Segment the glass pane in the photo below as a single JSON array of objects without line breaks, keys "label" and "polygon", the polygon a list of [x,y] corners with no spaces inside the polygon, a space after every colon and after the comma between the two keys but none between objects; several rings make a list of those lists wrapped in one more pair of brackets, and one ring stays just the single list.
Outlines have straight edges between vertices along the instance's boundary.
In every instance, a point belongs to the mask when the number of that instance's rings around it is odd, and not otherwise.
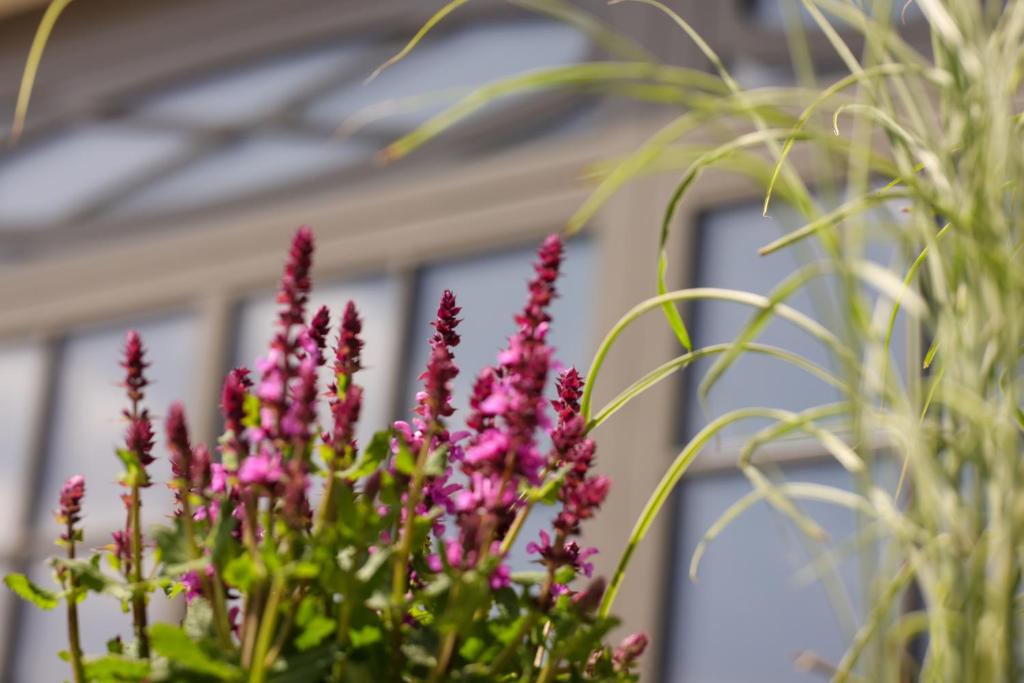
[{"label": "glass pane", "polygon": [[300,53],[285,55],[269,60],[264,59],[174,89],[151,98],[143,103],[141,112],[175,119],[188,124],[200,126],[218,126],[235,125],[259,119],[271,113],[324,80],[353,67],[353,63],[366,51],[363,46],[345,46],[331,45]]},{"label": "glass pane", "polygon": [[[703,216],[698,227],[698,256],[696,266],[696,286],[729,288],[766,295],[801,266],[823,258],[817,244],[807,240],[767,256],[759,256],[757,249],[801,224],[795,215],[780,207],[777,217],[762,218],[760,205],[743,205],[716,210]],[[797,411],[838,400],[838,392],[817,378],[790,364],[762,354],[745,354],[717,381],[704,404],[698,399],[698,385],[714,361],[713,357],[697,362],[682,375],[686,391],[686,434],[693,434],[713,418],[740,407],[765,406]],[[733,341],[749,320],[755,309],[738,304],[700,299],[689,308],[688,320],[695,347]],[[824,345],[789,322],[773,319],[755,341],[795,352],[825,368],[835,371],[835,363]],[[824,277],[814,280],[786,300],[787,305],[806,313],[830,330],[841,330],[834,278]],[[894,248],[881,235],[869,243],[864,257],[887,267],[893,262]],[[892,355],[897,369],[903,368],[904,328],[899,324],[894,334]],[[723,430],[724,435],[751,433],[766,423],[750,420]]]},{"label": "glass pane", "polygon": [[19,227],[33,227],[66,219],[104,192],[135,177],[140,173],[181,151],[184,146],[184,136],[179,133],[129,130],[112,125],[89,125],[66,131],[38,143],[25,146],[0,159],[0,221]]},{"label": "glass pane", "polygon": [[191,318],[182,316],[168,319],[145,321],[75,334],[66,341],[61,355],[44,482],[41,504],[37,505],[37,523],[47,536],[52,526],[51,511],[63,482],[73,474],[84,474],[88,482],[84,507],[84,522],[87,535],[107,533],[122,526],[124,514],[117,477],[122,468],[114,450],[123,443],[124,422],[121,411],[127,406],[124,391],[119,385],[124,372],[120,366],[125,330],[133,326],[142,336],[151,365],[147,372],[151,383],[146,389],[145,404],[154,420],[157,435],[154,453],[156,460],[149,468],[155,484],[143,494],[144,528],[160,523],[172,509],[172,496],[166,485],[170,472],[163,436],[163,419],[170,402],[181,400],[188,406],[194,395],[192,368],[198,350],[196,322]]},{"label": "glass pane", "polygon": [[[565,24],[535,21],[506,21],[499,24],[475,25],[452,33],[430,36],[405,59],[382,73],[378,78],[366,85],[353,84],[342,88],[314,104],[309,111],[310,118],[317,123],[328,126],[338,126],[351,116],[367,107],[394,99],[439,92],[448,89],[465,89],[503,77],[534,69],[585,61],[590,44],[585,35]],[[391,114],[380,122],[387,127],[411,128],[423,122],[452,101],[452,97],[444,97],[441,104],[433,104]]]},{"label": "glass pane", "polygon": [[39,347],[24,345],[2,345],[0,349],[0,453],[0,518],[7,521],[0,525],[0,548],[7,549],[11,543],[17,540],[19,532],[17,525],[20,520],[25,502],[25,493],[30,490],[27,469],[31,432],[35,424],[37,407],[44,389],[42,385],[43,355]]},{"label": "glass pane", "polygon": [[[531,275],[535,251],[533,246],[461,260],[440,263],[423,269],[419,282],[414,313],[413,344],[410,354],[411,366],[406,377],[406,390],[403,396],[408,407],[406,420],[410,415],[420,383],[418,378],[426,364],[429,348],[427,342],[433,331],[429,324],[434,318],[439,298],[444,289],[452,289],[462,310],[459,332],[462,339],[455,351],[455,360],[461,372],[454,382],[453,402],[456,412],[453,421],[461,429],[474,379],[481,368],[495,363],[497,354],[515,330],[514,315],[525,303],[527,292],[526,283]],[[553,320],[549,340],[556,350],[556,358],[566,366],[575,365],[584,373],[589,363],[594,345],[593,335],[592,290],[596,256],[595,246],[584,238],[568,243],[563,273],[558,285],[559,295],[552,307]],[[514,569],[527,569],[525,543],[536,539],[540,529],[549,527],[554,512],[537,509],[519,535],[509,559]]]},{"label": "glass pane", "polygon": [[247,139],[238,144],[216,151],[137,193],[115,209],[112,215],[135,215],[143,213],[194,208],[205,204],[228,200],[297,182],[325,173],[345,169],[370,158],[375,149],[351,140],[325,141],[282,135],[265,135]]},{"label": "glass pane", "polygon": [[[364,368],[359,374],[358,381],[364,388],[364,399],[361,412],[358,440],[367,444],[372,433],[390,425],[392,410],[391,398],[395,368],[400,350],[400,342],[395,333],[400,327],[400,292],[398,284],[392,280],[381,277],[368,280],[315,286],[310,305],[310,312],[322,305],[328,306],[331,314],[332,332],[329,339],[332,344],[336,341],[339,318],[347,301],[351,299],[355,302],[363,320],[363,337],[365,344],[362,356]],[[236,363],[251,368],[255,368],[255,361],[266,353],[267,345],[272,338],[278,307],[271,294],[247,302],[240,309],[237,330],[238,337]],[[329,366],[321,371],[320,385],[325,388],[330,380]],[[320,401],[320,421],[326,423],[328,416],[325,402]]]},{"label": "glass pane", "polygon": [[[698,582],[689,581],[688,571],[694,549],[707,530],[729,506],[752,489],[745,476],[736,472],[690,477],[682,485],[677,505],[671,600],[664,680],[703,683],[754,681],[774,683],[821,680],[820,674],[799,671],[793,660],[806,650],[834,665],[838,663],[859,621],[862,579],[855,555],[838,562],[838,591],[827,592],[822,581],[797,575],[818,554],[788,521],[762,501],[747,511],[711,542],[699,568]],[[832,549],[855,537],[859,529],[855,515],[848,509],[820,503],[798,505],[829,534]],[[787,481],[806,481],[849,489],[854,485],[848,473],[832,461],[786,467],[783,475]],[[879,463],[884,481],[895,481],[898,464]]]},{"label": "glass pane", "polygon": [[[746,0],[747,12],[755,22],[767,28],[781,30],[785,28],[786,22],[798,12],[801,19],[805,25],[817,28],[817,24],[800,0]],[[891,13],[894,21],[898,24],[902,22],[909,24],[921,19],[923,15],[916,2],[904,0],[891,0]],[[833,25],[838,27],[844,22],[822,10]],[[871,3],[862,3],[861,8],[870,7]]]},{"label": "glass pane", "polygon": [[[27,603],[19,605],[19,618],[15,648],[15,681],[65,681],[71,678],[69,665],[57,656],[57,651],[66,649],[67,635],[66,612],[63,605],[52,611],[42,611]],[[122,612],[120,602],[109,596],[90,593],[87,599],[78,606],[82,650],[88,654],[102,654],[106,652],[106,642],[119,634],[124,642],[134,641],[130,615]],[[162,622],[177,623],[181,616],[183,597],[171,602],[158,591],[149,604],[148,614],[150,623]],[[35,564],[29,574],[33,581],[46,588],[55,588],[57,584],[50,569],[43,560]]]}]

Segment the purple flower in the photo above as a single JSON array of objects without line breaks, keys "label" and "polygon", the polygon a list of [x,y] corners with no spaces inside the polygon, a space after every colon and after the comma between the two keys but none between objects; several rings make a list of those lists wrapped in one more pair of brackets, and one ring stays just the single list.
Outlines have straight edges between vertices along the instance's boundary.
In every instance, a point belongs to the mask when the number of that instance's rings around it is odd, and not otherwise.
[{"label": "purple flower", "polygon": [[284,517],[293,528],[300,529],[307,528],[311,520],[311,511],[307,494],[309,483],[308,471],[305,460],[293,458],[284,463],[285,481],[282,494],[283,510]]},{"label": "purple flower", "polygon": [[168,448],[170,452],[171,468],[174,481],[169,484],[173,490],[177,507],[175,514],[181,514],[184,499],[192,488],[192,448],[189,437],[183,407],[180,402],[175,402],[169,408],[165,424]]},{"label": "purple flower", "polygon": [[647,635],[642,632],[637,632],[626,637],[614,651],[612,657],[614,667],[617,672],[624,672],[629,671],[636,661],[644,652],[649,642]]},{"label": "purple flower", "polygon": [[198,444],[193,447],[192,454],[190,481],[193,488],[199,492],[204,492],[211,487],[212,479],[212,468],[213,466],[211,454],[205,444]]},{"label": "purple flower", "polygon": [[121,365],[125,370],[125,379],[122,385],[126,388],[130,400],[134,403],[141,401],[144,396],[143,390],[148,384],[145,374],[145,369],[150,366],[144,359],[145,351],[139,332],[131,329],[126,336],[123,358]]},{"label": "purple flower", "polygon": [[302,225],[297,229],[293,238],[284,274],[281,280],[277,300],[282,306],[280,313],[280,320],[284,328],[303,323],[305,310],[311,285],[310,274],[314,244],[313,230],[307,225]]},{"label": "purple flower", "polygon": [[248,458],[242,463],[238,473],[239,482],[245,486],[269,488],[283,479],[285,474],[280,454],[271,454],[266,449]]},{"label": "purple flower", "polygon": [[314,315],[309,325],[300,338],[300,344],[306,353],[317,358],[317,365],[323,365],[325,359],[324,354],[326,347],[326,340],[329,329],[330,321],[329,311],[326,306],[321,306]]},{"label": "purple flower", "polygon": [[335,350],[334,371],[334,381],[330,388],[330,407],[333,420],[333,430],[324,436],[324,441],[339,451],[348,447],[354,447],[356,425],[360,415],[362,400],[362,388],[353,383],[353,376],[361,367],[361,352],[364,344],[361,338],[362,323],[355,305],[352,301],[348,301],[343,312],[339,336]]},{"label": "purple flower", "polygon": [[297,379],[292,392],[292,400],[288,407],[287,412],[281,421],[281,432],[284,437],[291,439],[304,448],[308,442],[312,433],[312,426],[316,419],[317,381],[317,359],[311,356],[306,356],[301,360],[297,372]]},{"label": "purple flower", "polygon": [[540,542],[530,542],[527,546],[527,552],[539,554],[545,562],[553,569],[564,566],[571,566],[577,574],[581,573],[588,577],[592,576],[593,566],[588,560],[592,555],[597,554],[598,550],[592,547],[583,549],[574,541],[569,541],[561,544],[557,543],[553,544],[551,538],[547,532],[541,530],[539,534]]},{"label": "purple flower", "polygon": [[202,581],[197,571],[193,570],[185,574],[181,577],[181,582],[185,589],[186,601],[190,603],[197,597],[202,596]]},{"label": "purple flower", "polygon": [[444,290],[437,311],[436,320],[431,324],[435,329],[435,334],[431,339],[431,344],[435,346],[443,346],[450,349],[459,345],[461,338],[456,332],[456,328],[461,321],[457,316],[461,312],[461,308],[456,305],[456,299],[451,290]]},{"label": "purple flower", "polygon": [[240,459],[248,452],[248,440],[244,426],[245,412],[245,404],[249,389],[252,385],[249,375],[249,370],[245,368],[236,368],[226,376],[223,384],[221,398],[221,411],[224,418],[226,432],[223,444],[224,449],[234,452]]},{"label": "purple flower", "polygon": [[604,595],[606,588],[606,580],[602,577],[598,577],[590,582],[585,589],[574,594],[572,598],[573,605],[583,614],[591,614],[597,610]]},{"label": "purple flower", "polygon": [[85,478],[81,475],[74,475],[66,481],[62,487],[59,500],[59,506],[56,516],[58,523],[64,526],[65,530],[61,534],[60,539],[65,542],[73,542],[75,534],[74,526],[81,520],[81,507],[85,492]]},{"label": "purple flower", "polygon": [[[131,406],[123,412],[128,424],[125,433],[125,448],[135,456],[141,468],[140,478],[135,485],[146,488],[150,483],[146,469],[154,460],[152,453],[154,442],[154,434],[148,411],[140,407],[140,403],[144,397],[143,389],[149,384],[144,371],[149,365],[145,359],[145,350],[140,335],[135,331],[129,331],[126,336],[123,360],[120,365],[125,369],[125,379],[123,383]],[[132,496],[124,497],[127,506],[131,503]]]},{"label": "purple flower", "polygon": [[124,530],[119,530],[112,532],[112,543],[108,546],[113,556],[121,563],[123,571],[127,575],[130,569],[131,557],[131,539],[129,534]]},{"label": "purple flower", "polygon": [[551,365],[552,349],[545,341],[550,319],[548,308],[556,293],[555,286],[562,258],[562,242],[554,235],[545,240],[538,252],[527,303],[515,318],[518,329],[498,356],[498,366],[484,369],[476,379],[470,400],[470,414],[466,423],[476,433],[467,446],[461,465],[471,484],[456,497],[461,546],[466,549],[501,540],[508,529],[519,505],[518,497],[520,483],[524,481],[534,485],[540,482],[546,461],[536,446],[537,429],[547,423],[544,391]]},{"label": "purple flower", "polygon": [[576,368],[571,367],[559,376],[556,385],[559,398],[551,402],[558,414],[560,422],[565,422],[578,415],[580,410],[580,400],[582,396],[584,383]]},{"label": "purple flower", "polygon": [[[288,412],[288,389],[294,368],[293,360],[304,339],[308,342],[304,350],[308,359],[310,349],[317,347],[317,339],[326,335],[324,320],[317,321],[316,326],[293,338],[292,327],[303,324],[311,283],[310,276],[313,248],[313,235],[309,226],[301,226],[295,233],[276,300],[282,307],[279,312],[277,330],[266,356],[260,360],[257,367],[262,374],[255,394],[262,400],[260,431],[258,435],[273,439],[289,435],[281,433],[281,421]],[[293,417],[290,425],[294,431],[297,418]]]}]

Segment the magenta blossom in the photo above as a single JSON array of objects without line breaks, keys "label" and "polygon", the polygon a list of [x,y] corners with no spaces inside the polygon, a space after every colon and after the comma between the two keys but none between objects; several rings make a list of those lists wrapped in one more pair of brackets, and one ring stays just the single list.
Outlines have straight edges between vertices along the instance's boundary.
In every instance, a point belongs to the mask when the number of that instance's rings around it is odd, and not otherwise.
[{"label": "magenta blossom", "polygon": [[242,464],[238,473],[239,482],[246,486],[270,488],[283,479],[285,474],[280,454],[272,454],[264,449],[258,454],[250,456]]},{"label": "magenta blossom", "polygon": [[81,475],[74,475],[66,481],[62,487],[59,500],[59,507],[56,513],[57,522],[67,528],[61,533],[60,539],[65,542],[73,542],[75,534],[74,528],[81,518],[82,501],[85,493],[85,478]]},{"label": "magenta blossom", "polygon": [[646,634],[642,632],[637,632],[626,637],[614,651],[612,657],[615,670],[619,672],[629,671],[636,661],[643,653],[648,645],[649,640]]}]

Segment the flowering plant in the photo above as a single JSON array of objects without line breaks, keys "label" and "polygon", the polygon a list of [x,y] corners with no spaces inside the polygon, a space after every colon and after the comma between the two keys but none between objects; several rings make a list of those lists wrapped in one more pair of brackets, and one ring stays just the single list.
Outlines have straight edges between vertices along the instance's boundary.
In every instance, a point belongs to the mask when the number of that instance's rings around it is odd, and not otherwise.
[{"label": "flowering plant", "polygon": [[[76,680],[303,681],[465,680],[636,681],[635,664],[648,642],[643,634],[632,635],[614,649],[603,642],[616,620],[597,612],[606,586],[587,560],[597,550],[579,546],[580,525],[595,514],[609,490],[609,479],[593,473],[595,447],[579,409],[585,380],[571,367],[558,376],[554,420],[548,419],[545,392],[555,361],[546,339],[563,249],[554,235],[540,246],[527,300],[506,348],[476,377],[464,431],[450,431],[460,308],[450,290],[441,295],[427,364],[411,421],[395,423],[362,445],[354,438],[364,391],[359,382],[362,348],[360,315],[352,301],[343,310],[333,355],[330,387],[318,387],[318,371],[328,363],[329,310],[322,308],[306,316],[314,235],[306,226],[296,232],[278,294],[277,330],[253,377],[244,367],[229,372],[220,398],[225,430],[215,450],[191,440],[183,407],[174,403],[167,412],[163,432],[170,454],[175,507],[171,525],[145,534],[141,523],[142,493],[154,483],[149,474],[156,431],[145,401],[147,360],[139,334],[128,333],[123,359],[127,427],[120,457],[126,522],[107,547],[78,558],[86,483],[82,476],[71,477],[61,491],[57,515],[66,556],[51,561],[61,589],[51,592],[14,573],[5,579],[10,589],[44,609],[66,603],[69,641],[65,656]],[[132,615],[133,641],[111,640],[108,654],[87,657],[80,649],[77,604],[90,593],[118,600]],[[507,555],[536,502],[558,506],[552,529],[527,545],[540,571],[512,573]],[[147,602],[157,591],[186,602],[183,624],[148,623]],[[317,406],[326,397],[328,420],[319,421]],[[551,449],[540,446],[547,432]]]}]

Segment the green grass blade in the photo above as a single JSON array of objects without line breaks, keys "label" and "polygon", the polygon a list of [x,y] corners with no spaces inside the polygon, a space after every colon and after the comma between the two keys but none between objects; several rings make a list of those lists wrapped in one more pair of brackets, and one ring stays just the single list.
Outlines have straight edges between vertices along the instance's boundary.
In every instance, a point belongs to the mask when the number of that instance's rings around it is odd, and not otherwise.
[{"label": "green grass blade", "polygon": [[[705,347],[680,355],[656,368],[637,380],[611,400],[595,415],[588,425],[588,430],[596,429],[627,403],[664,379],[685,368],[701,358],[724,352],[733,346],[730,342]],[[820,366],[799,355],[778,347],[750,342],[745,349],[745,353],[763,354],[791,364],[805,371],[828,385],[838,388],[843,386],[841,380]]]},{"label": "green grass blade", "polygon": [[376,78],[385,70],[405,58],[423,39],[426,35],[446,17],[461,6],[467,4],[470,0],[451,0],[429,18],[403,47],[400,51],[391,57],[382,64],[368,77],[366,82],[370,82]]},{"label": "green grass blade", "polygon": [[[917,272],[926,260],[929,249],[926,245],[921,251],[915,259],[908,270],[903,280],[904,287],[909,288],[916,277]],[[885,350],[891,349],[891,341],[899,311],[901,308],[901,303],[898,298],[894,303],[889,319],[885,337]],[[950,226],[948,222],[936,235],[936,240],[939,240],[948,230]]]},{"label": "green grass blade", "polygon": [[757,418],[781,419],[787,416],[789,412],[757,407],[732,411],[712,421],[690,440],[677,456],[655,488],[636,521],[625,548],[603,598],[599,611],[600,616],[608,616],[635,550],[644,538],[659,512],[694,459],[708,442],[720,431],[730,425],[746,419]]},{"label": "green grass blade", "polygon": [[[857,511],[871,513],[870,507],[863,498],[852,492],[832,486],[806,482],[780,483],[776,488],[781,495],[791,498],[827,503]],[[711,543],[734,521],[754,505],[767,497],[763,490],[753,490],[734,503],[720,516],[710,526],[696,546],[690,563],[689,574],[691,580],[697,581],[699,566],[701,561]]]},{"label": "green grass blade", "polygon": [[[622,332],[646,313],[660,307],[667,302],[678,302],[705,299],[729,301],[757,308],[766,308],[773,305],[767,297],[742,291],[718,288],[693,288],[670,292],[640,302],[622,316],[606,335],[595,354],[587,374],[587,380],[581,400],[581,414],[586,421],[590,421],[593,390],[608,353]],[[840,357],[848,361],[853,359],[851,351],[830,331],[806,315],[784,304],[777,304],[773,306],[779,318],[786,320],[825,344]]]},{"label": "green grass blade", "polygon": [[44,13],[32,42],[20,84],[12,124],[9,143],[15,144],[23,132],[31,96],[44,51],[54,27],[61,14],[73,0],[52,0]]},{"label": "green grass blade", "polygon": [[381,156],[386,160],[393,160],[406,156],[466,117],[498,98],[527,91],[568,87],[592,86],[617,81],[648,80],[662,84],[705,89],[713,92],[719,84],[712,76],[695,70],[642,62],[620,62],[607,61],[566,65],[539,69],[491,82],[476,89],[458,102],[433,117],[386,147]]},{"label": "green grass blade", "polygon": [[848,218],[872,207],[894,199],[912,198],[911,192],[892,187],[883,187],[850,200],[833,210],[799,228],[760,248],[757,252],[762,255],[767,255],[807,238],[824,229],[837,224]]}]

